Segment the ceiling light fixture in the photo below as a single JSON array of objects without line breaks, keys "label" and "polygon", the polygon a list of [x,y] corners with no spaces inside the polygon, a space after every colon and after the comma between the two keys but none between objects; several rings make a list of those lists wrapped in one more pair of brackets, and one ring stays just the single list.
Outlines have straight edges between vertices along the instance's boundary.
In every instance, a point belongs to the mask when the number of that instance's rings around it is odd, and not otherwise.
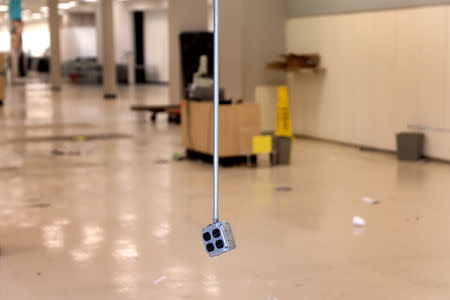
[{"label": "ceiling light fixture", "polygon": [[77,2],[75,1],[69,1],[71,2],[63,3],[59,3],[58,5],[58,9],[63,10],[67,10],[73,8],[77,6]]},{"label": "ceiling light fixture", "polygon": [[31,15],[31,19],[36,20],[38,20],[42,18],[42,14],[38,13],[32,13]]}]

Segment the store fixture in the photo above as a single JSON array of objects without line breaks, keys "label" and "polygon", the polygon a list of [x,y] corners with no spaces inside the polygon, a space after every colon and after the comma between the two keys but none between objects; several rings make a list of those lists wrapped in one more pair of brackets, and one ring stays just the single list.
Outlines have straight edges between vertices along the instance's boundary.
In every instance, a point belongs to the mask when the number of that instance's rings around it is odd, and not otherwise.
[{"label": "store fixture", "polygon": [[326,72],[325,68],[321,67],[321,56],[315,53],[313,54],[294,54],[290,54],[282,55],[283,61],[270,62],[266,65],[268,69],[277,70],[288,72],[309,71],[320,74]]}]

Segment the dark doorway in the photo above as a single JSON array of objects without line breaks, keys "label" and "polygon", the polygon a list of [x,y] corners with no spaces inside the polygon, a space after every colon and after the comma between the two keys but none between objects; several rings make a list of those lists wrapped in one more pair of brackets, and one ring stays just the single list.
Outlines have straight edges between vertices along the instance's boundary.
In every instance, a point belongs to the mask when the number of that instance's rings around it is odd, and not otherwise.
[{"label": "dark doorway", "polygon": [[144,30],[145,18],[144,12],[140,11],[136,11],[134,14],[134,45],[135,49],[136,69],[136,83],[146,83],[145,64],[145,34]]}]

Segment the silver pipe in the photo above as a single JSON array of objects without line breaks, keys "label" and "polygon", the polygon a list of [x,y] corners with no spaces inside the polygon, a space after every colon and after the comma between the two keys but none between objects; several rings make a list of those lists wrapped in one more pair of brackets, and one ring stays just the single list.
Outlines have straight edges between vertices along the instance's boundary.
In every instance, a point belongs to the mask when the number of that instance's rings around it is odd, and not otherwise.
[{"label": "silver pipe", "polygon": [[220,90],[219,75],[220,68],[219,59],[220,61],[219,55],[220,51],[219,46],[219,0],[214,0],[214,151],[213,155],[214,159],[214,176],[213,215],[213,223],[219,223],[219,213],[218,215],[219,207],[219,194],[218,196],[219,188],[219,103],[219,88]]}]

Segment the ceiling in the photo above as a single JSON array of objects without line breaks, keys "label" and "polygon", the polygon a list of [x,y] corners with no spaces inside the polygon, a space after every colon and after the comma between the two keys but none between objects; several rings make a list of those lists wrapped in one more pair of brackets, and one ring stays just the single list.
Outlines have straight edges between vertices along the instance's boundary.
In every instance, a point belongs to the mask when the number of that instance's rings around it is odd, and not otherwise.
[{"label": "ceiling", "polygon": [[23,5],[23,9],[30,9],[34,11],[38,11],[41,6],[46,6],[48,1],[46,0],[22,0]]},{"label": "ceiling", "polygon": [[[166,9],[168,5],[168,0],[112,0],[123,3],[126,9],[133,11],[140,10],[157,10]],[[42,7],[47,7],[48,0],[22,0],[23,6],[24,17],[23,19],[25,22],[32,21],[31,15],[34,13],[36,15],[46,16],[41,13],[43,12]],[[78,4],[73,8],[65,11],[76,12],[95,12],[97,7],[97,2],[102,0],[59,0],[59,4],[60,3],[76,2]],[[7,22],[7,13],[3,12],[0,12],[0,24]],[[8,2],[8,0],[0,0],[0,5],[6,5]]]},{"label": "ceiling", "polygon": [[[167,0],[114,0],[117,1],[124,2],[126,6],[127,6],[131,9],[150,9],[153,7],[167,7]],[[23,4],[23,9],[29,9],[33,11],[39,11],[40,7],[47,6],[48,0],[22,0]],[[95,7],[97,4],[95,0],[74,0],[75,1],[78,2],[78,7]],[[69,2],[73,1],[73,0],[60,0],[59,3]],[[5,2],[6,4],[7,0],[0,0],[0,2]]]}]

